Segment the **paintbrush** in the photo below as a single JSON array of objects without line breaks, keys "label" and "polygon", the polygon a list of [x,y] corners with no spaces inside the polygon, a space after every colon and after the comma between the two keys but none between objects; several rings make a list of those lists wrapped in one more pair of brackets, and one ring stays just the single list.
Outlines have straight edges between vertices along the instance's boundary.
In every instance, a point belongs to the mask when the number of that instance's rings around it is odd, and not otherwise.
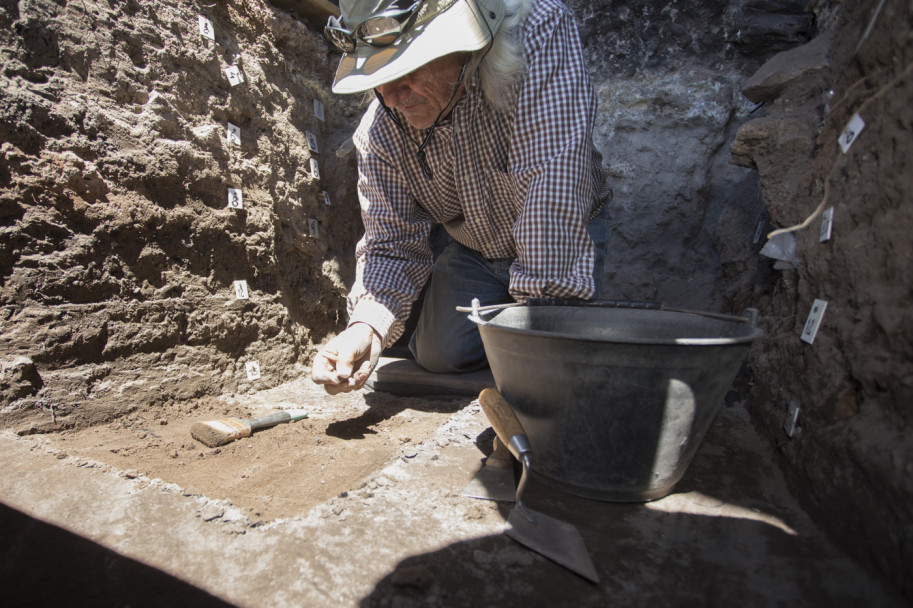
[{"label": "paintbrush", "polygon": [[300,420],[309,416],[304,410],[284,410],[265,415],[251,420],[247,420],[231,417],[218,420],[199,422],[193,424],[190,430],[192,437],[209,447],[215,447],[223,445],[240,438],[251,436],[253,431],[271,427],[283,423]]}]

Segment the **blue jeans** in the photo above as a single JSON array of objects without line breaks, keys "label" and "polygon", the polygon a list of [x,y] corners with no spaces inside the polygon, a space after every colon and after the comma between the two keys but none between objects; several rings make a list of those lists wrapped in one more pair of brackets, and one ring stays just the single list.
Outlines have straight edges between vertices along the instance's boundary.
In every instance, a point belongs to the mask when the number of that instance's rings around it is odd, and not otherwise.
[{"label": "blue jeans", "polygon": [[[410,350],[419,364],[428,371],[435,373],[453,373],[473,371],[486,368],[488,364],[477,325],[468,320],[468,314],[455,311],[455,306],[469,306],[473,298],[478,298],[482,306],[515,301],[509,293],[509,269],[515,258],[487,259],[477,252],[451,240],[437,257],[416,328],[409,344]],[[587,230],[596,248],[594,271],[597,298],[601,296],[606,244],[610,230],[610,216],[606,205],[598,215],[588,222]]]}]

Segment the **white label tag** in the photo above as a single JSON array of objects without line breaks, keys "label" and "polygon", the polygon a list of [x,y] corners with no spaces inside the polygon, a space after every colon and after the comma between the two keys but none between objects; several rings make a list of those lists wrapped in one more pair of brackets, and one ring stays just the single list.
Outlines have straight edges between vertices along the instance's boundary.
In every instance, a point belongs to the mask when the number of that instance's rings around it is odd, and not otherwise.
[{"label": "white label tag", "polygon": [[309,131],[306,131],[306,135],[308,146],[311,151],[315,153],[319,153],[318,146],[317,138],[315,134]]},{"label": "white label tag", "polygon": [[228,200],[227,207],[235,209],[243,209],[243,203],[242,190],[233,188],[228,188]]},{"label": "white label tag", "polygon": [[827,307],[827,302],[822,300],[816,299],[814,302],[801,335],[801,340],[811,344],[814,342],[816,336],[824,314]]},{"label": "white label tag", "polygon": [[235,125],[231,123],[227,123],[227,139],[229,143],[239,146],[241,145],[241,131],[240,127]]},{"label": "white label tag", "polygon": [[784,430],[787,436],[791,438],[794,436],[800,409],[797,403],[793,400],[790,404],[784,423]]},{"label": "white label tag", "polygon": [[322,191],[322,195],[326,206],[331,206],[331,200],[329,195],[327,191]]},{"label": "white label tag", "polygon": [[248,380],[252,381],[260,378],[261,374],[259,364],[257,361],[249,361],[245,363],[245,368]]},{"label": "white label tag", "polygon": [[762,219],[758,224],[754,235],[753,244],[758,244],[760,241],[765,223]]},{"label": "white label tag", "polygon": [[315,98],[314,103],[314,116],[325,122],[326,122],[326,118],[324,117],[323,108],[323,104],[318,101]]},{"label": "white label tag", "polygon": [[310,236],[315,238],[319,237],[319,224],[318,220],[314,219],[308,219],[309,232]]},{"label": "white label tag", "polygon": [[858,114],[854,114],[843,131],[838,138],[838,143],[843,153],[847,153],[851,146],[865,126],[863,119]]},{"label": "white label tag", "polygon": [[242,73],[238,67],[232,66],[233,67],[226,68],[225,72],[231,86],[235,86],[244,82],[244,78]]},{"label": "white label tag", "polygon": [[318,164],[316,159],[312,158],[310,160],[310,166],[312,174],[316,180],[320,181],[320,176]]},{"label": "white label tag", "polygon": [[825,242],[831,239],[832,233],[834,207],[829,207],[822,213],[822,220],[819,238],[819,242]]},{"label": "white label tag", "polygon": [[249,299],[249,294],[247,285],[245,280],[233,281],[234,292],[235,290],[236,299]]},{"label": "white label tag", "polygon": [[212,22],[207,18],[201,15],[198,15],[198,19],[199,29],[200,35],[204,37],[214,41],[215,37],[214,34],[214,30]]}]

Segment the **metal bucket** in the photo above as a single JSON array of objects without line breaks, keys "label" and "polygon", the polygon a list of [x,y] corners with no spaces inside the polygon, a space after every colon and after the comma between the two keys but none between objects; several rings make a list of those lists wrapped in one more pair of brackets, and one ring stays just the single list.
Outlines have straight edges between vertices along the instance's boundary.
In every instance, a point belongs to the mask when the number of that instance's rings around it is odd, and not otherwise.
[{"label": "metal bucket", "polygon": [[590,306],[520,306],[501,310],[486,321],[476,312],[469,317],[479,328],[497,387],[521,421],[536,455],[532,473],[550,486],[579,496],[608,501],[634,502],[654,500],[670,493],[685,471],[719,409],[753,341],[764,335],[757,327],[757,312],[750,310],[747,318],[663,310],[613,308]]}]

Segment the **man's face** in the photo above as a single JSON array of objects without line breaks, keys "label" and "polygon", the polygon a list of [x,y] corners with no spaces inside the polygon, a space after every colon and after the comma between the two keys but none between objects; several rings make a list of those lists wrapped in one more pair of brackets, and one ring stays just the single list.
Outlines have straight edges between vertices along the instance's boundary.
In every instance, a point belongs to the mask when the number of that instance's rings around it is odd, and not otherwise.
[{"label": "man's face", "polygon": [[[464,60],[464,53],[456,53],[439,58],[428,63],[411,73],[396,80],[377,87],[385,102],[388,106],[401,112],[412,126],[419,129],[430,128],[437,116],[446,108],[448,113],[459,99],[462,91],[454,96],[454,91]],[[448,107],[451,96],[454,102]]]}]

